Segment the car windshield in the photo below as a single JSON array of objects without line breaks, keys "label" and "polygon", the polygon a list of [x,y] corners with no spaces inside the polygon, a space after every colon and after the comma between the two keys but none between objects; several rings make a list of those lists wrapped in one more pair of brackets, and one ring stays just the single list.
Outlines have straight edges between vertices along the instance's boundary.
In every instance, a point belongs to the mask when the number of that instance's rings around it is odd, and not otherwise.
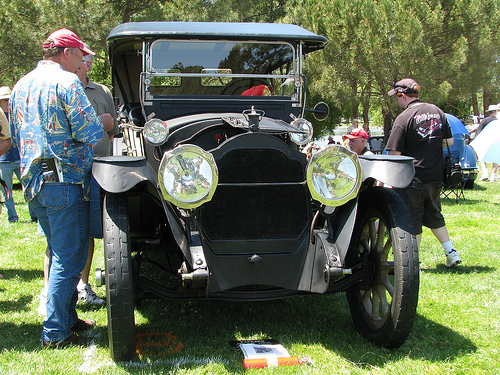
[{"label": "car windshield", "polygon": [[149,86],[147,90],[152,95],[236,95],[261,96],[268,95],[291,96],[295,95],[294,80],[297,76],[294,72],[295,52],[293,46],[287,43],[274,43],[227,41],[157,40],[151,44],[148,70]]}]

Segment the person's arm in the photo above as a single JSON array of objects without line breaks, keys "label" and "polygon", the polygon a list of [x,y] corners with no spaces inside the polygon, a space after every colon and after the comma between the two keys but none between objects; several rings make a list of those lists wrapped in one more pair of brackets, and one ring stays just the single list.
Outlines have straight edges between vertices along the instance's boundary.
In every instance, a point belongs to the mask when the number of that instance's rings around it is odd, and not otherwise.
[{"label": "person's arm", "polygon": [[401,152],[399,151],[391,150],[387,152],[389,153],[387,154],[392,155],[401,155]]},{"label": "person's arm", "polygon": [[99,115],[99,117],[103,125],[104,131],[111,131],[114,127],[114,120],[111,114],[109,113],[106,113]]},{"label": "person's arm", "polygon": [[9,127],[9,123],[2,109],[0,107],[0,156],[7,152],[7,151],[10,147],[12,143],[10,131]]},{"label": "person's arm", "polygon": [[446,116],[445,116],[443,112],[441,117],[443,122],[442,127],[443,125],[443,133],[442,148],[444,149],[454,144],[454,140],[452,130],[448,120]]},{"label": "person's arm", "polygon": [[111,92],[110,91],[105,85],[101,85],[106,95],[106,104],[105,111],[110,114],[113,118],[113,124],[112,129],[108,130],[107,129],[108,134],[108,138],[110,142],[113,140],[115,134],[116,135],[120,133],[120,132],[116,118],[116,110]]},{"label": "person's arm", "polygon": [[454,143],[454,139],[453,137],[451,138],[443,139],[442,144],[442,148],[444,149],[448,147],[453,145]]},{"label": "person's arm", "polygon": [[10,147],[12,143],[10,138],[4,140],[0,140],[0,156],[6,153],[7,151]]}]

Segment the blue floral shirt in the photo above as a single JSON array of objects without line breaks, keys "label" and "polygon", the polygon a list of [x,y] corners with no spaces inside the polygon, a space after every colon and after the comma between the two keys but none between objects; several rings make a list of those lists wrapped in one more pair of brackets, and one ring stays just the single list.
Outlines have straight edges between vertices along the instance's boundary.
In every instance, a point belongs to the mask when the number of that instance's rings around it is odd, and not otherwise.
[{"label": "blue floral shirt", "polygon": [[22,183],[26,200],[30,201],[40,192],[43,181],[41,159],[58,159],[61,163],[64,183],[84,184],[87,195],[93,156],[92,146],[103,136],[103,125],[87,97],[84,88],[76,74],[66,71],[57,63],[47,60],[41,60],[35,69],[19,80],[12,91],[10,102],[10,128],[13,145],[18,147],[21,160],[20,166]]}]

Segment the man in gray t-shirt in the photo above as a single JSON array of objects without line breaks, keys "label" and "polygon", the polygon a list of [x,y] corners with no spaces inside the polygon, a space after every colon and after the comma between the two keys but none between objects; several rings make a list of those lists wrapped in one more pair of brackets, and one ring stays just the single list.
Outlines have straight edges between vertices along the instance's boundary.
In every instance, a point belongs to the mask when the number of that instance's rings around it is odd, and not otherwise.
[{"label": "man in gray t-shirt", "polygon": [[[111,121],[103,122],[105,131],[103,137],[93,146],[94,156],[98,157],[109,156],[111,152],[111,142],[114,136],[120,132],[116,120],[116,112],[113,99],[110,90],[104,85],[93,82],[88,78],[87,74],[91,69],[93,61],[93,56],[88,57],[84,56],[82,60],[82,64],[76,73],[82,82],[88,98],[97,114],[110,114]],[[99,298],[91,288],[89,281],[89,277],[93,256],[95,244],[95,238],[102,238],[102,215],[100,207],[100,187],[96,181],[92,176],[91,181],[91,197],[90,220],[89,230],[90,234],[88,256],[86,265],[82,273],[80,281],[77,288],[79,302],[83,303],[101,305],[105,303],[104,299]]]}]

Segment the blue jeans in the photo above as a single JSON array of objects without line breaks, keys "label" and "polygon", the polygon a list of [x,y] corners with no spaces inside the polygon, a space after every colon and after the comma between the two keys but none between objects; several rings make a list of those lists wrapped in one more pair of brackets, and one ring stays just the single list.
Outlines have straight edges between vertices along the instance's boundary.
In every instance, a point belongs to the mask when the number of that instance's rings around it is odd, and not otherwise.
[{"label": "blue jeans", "polygon": [[8,216],[8,221],[18,221],[19,218],[15,208],[15,203],[13,197],[12,191],[13,187],[13,174],[15,173],[18,179],[20,180],[20,161],[13,161],[11,162],[4,162],[0,163],[0,178],[4,180],[8,188],[10,193],[10,197],[8,201],[4,204],[6,208]]},{"label": "blue jeans", "polygon": [[87,259],[89,234],[89,202],[83,200],[83,190],[82,185],[66,183],[44,183],[41,190],[29,204],[38,218],[40,224],[47,238],[48,247],[50,252],[49,277],[47,296],[47,315],[43,323],[42,340],[55,342],[66,339],[72,334],[71,327],[78,320],[75,308],[77,300],[76,288]]},{"label": "blue jeans", "polygon": [[93,176],[91,176],[90,191],[90,222],[89,231],[90,237],[95,239],[99,239],[103,238],[102,216],[100,204],[100,187],[99,185]]}]

